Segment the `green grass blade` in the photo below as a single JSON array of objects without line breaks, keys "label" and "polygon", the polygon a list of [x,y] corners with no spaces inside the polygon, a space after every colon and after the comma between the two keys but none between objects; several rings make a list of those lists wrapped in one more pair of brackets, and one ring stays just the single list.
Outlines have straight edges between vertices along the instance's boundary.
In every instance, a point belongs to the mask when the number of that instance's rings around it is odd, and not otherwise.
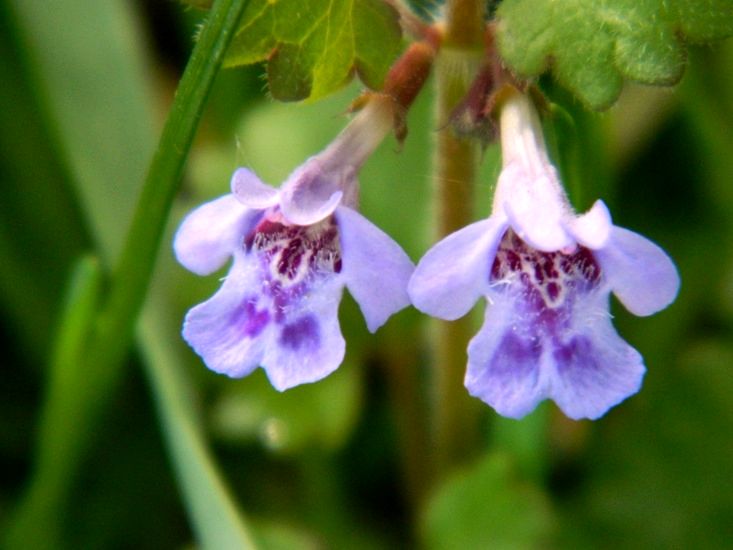
[{"label": "green grass blade", "polygon": [[82,359],[98,306],[102,286],[103,274],[97,258],[84,257],[78,263],[72,274],[67,294],[67,300],[57,332],[57,337],[48,370],[49,381],[41,415],[35,468],[36,472],[29,488],[10,523],[5,542],[8,548],[54,548],[59,546],[61,524],[64,516],[56,504],[63,501],[72,480],[66,473],[75,466],[76,455],[66,443],[67,439],[79,429],[67,415],[67,411],[74,408],[81,387],[85,385],[86,369]]},{"label": "green grass blade", "polygon": [[153,393],[166,442],[178,479],[183,498],[193,529],[203,549],[241,549],[254,548],[254,544],[240,513],[219,473],[204,439],[191,399],[192,389],[182,367],[184,363],[167,344],[171,339],[160,337],[162,327],[170,326],[169,320],[159,313],[161,308],[146,307],[143,312],[138,332],[138,341],[141,347],[146,372]]}]

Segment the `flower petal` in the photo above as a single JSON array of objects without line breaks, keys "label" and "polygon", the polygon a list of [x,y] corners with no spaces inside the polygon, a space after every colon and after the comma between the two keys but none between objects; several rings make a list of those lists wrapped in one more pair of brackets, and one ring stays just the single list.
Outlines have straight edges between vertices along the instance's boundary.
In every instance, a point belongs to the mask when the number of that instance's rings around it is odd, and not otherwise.
[{"label": "flower petal", "polygon": [[319,159],[315,157],[310,159],[295,171],[282,186],[281,193],[281,210],[286,219],[293,224],[302,225],[311,225],[331,215],[341,201],[345,187],[345,179],[349,177],[355,181],[354,170],[347,167],[340,171],[325,171]]},{"label": "flower petal", "polygon": [[254,222],[259,213],[248,209],[238,202],[233,195],[229,194],[204,204],[192,211],[182,222],[174,238],[174,252],[179,262],[192,272],[201,275],[206,275],[220,268],[239,246],[243,237]]},{"label": "flower petal", "polygon": [[270,320],[260,292],[261,283],[252,256],[237,253],[233,266],[219,291],[207,301],[192,308],[186,316],[183,328],[183,337],[200,356],[211,370],[233,377],[242,377],[252,372],[259,364],[263,356],[267,333],[270,328]]},{"label": "flower petal", "polygon": [[408,292],[413,304],[420,310],[433,316],[448,320],[454,320],[466,314],[488,286],[491,267],[499,242],[507,227],[506,221],[503,217],[493,216],[488,219],[473,223],[446,237],[431,248],[419,262],[408,286]]},{"label": "flower petal", "polygon": [[612,226],[612,222],[609,210],[603,201],[597,200],[588,212],[580,216],[575,217],[568,225],[568,229],[572,235],[581,245],[594,250],[602,248],[607,242],[610,236]]},{"label": "flower petal", "polygon": [[529,173],[527,167],[516,163],[511,163],[502,170],[497,186],[497,199],[510,220],[510,224],[519,237],[532,247],[542,251],[555,251],[571,246],[574,242],[565,229],[563,222],[571,216],[564,193],[559,183],[555,170],[549,163],[536,173]]},{"label": "flower petal", "polygon": [[593,320],[587,318],[576,326],[568,340],[554,347],[551,356],[553,364],[550,395],[565,414],[572,419],[596,419],[605,414],[607,410],[640,390],[645,370],[642,358],[639,353],[619,337],[612,325],[609,315],[597,315]]},{"label": "flower petal", "polygon": [[370,331],[375,332],[393,314],[410,304],[410,299],[407,293],[407,285],[414,268],[414,264],[400,246],[386,234],[359,213],[347,207],[342,206],[337,209],[335,216],[338,224],[342,253],[342,274],[348,289],[360,306]]},{"label": "flower petal", "polygon": [[532,326],[517,313],[515,300],[511,296],[504,293],[490,293],[490,303],[486,309],[484,325],[469,343],[468,350],[468,366],[465,378],[465,385],[471,395],[479,398],[495,409],[499,414],[512,418],[520,418],[531,412],[546,395],[540,362],[543,354],[543,343],[532,331]]},{"label": "flower petal", "polygon": [[343,281],[340,276],[331,275],[321,279],[300,299],[299,303],[289,304],[286,318],[272,330],[262,364],[272,384],[277,390],[282,391],[301,384],[320,380],[335,370],[342,363],[345,352],[345,342],[340,330],[338,319],[338,308],[343,288]]},{"label": "flower petal", "polygon": [[231,180],[231,188],[232,192],[240,203],[250,208],[257,209],[266,209],[278,203],[280,193],[279,190],[262,182],[254,172],[246,168],[239,168],[234,173]]},{"label": "flower petal", "polygon": [[680,284],[679,276],[673,262],[662,249],[651,241],[640,235],[626,229],[614,226],[609,241],[605,247],[594,252],[613,291],[619,299],[630,312],[639,316],[650,315],[667,307],[676,297]]}]

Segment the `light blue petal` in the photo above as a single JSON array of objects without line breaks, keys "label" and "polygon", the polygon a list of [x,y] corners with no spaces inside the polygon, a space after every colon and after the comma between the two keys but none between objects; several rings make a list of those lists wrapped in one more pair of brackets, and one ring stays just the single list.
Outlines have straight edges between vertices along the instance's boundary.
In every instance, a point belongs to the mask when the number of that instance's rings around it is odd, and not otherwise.
[{"label": "light blue petal", "polygon": [[568,223],[568,229],[571,234],[580,245],[594,250],[602,248],[608,241],[613,226],[610,213],[606,205],[602,200],[597,200],[589,211],[584,214],[572,218]]},{"label": "light blue petal", "polygon": [[[607,309],[607,296],[598,293],[588,298],[586,304],[576,304],[576,308],[573,327],[560,342],[555,341],[547,359],[550,364],[550,396],[567,416],[573,419],[596,419],[602,416],[612,407],[634,394],[640,389],[645,371],[642,358],[639,353],[620,338],[611,323],[610,315],[596,314],[602,306]],[[605,306],[598,302],[605,302]]]},{"label": "light blue petal", "polygon": [[338,224],[342,253],[342,274],[349,291],[360,306],[369,330],[374,333],[393,314],[409,305],[410,301],[407,291],[407,285],[414,268],[414,264],[398,244],[359,213],[347,207],[338,207],[335,216]]},{"label": "light blue petal", "polygon": [[672,261],[661,248],[641,235],[620,227],[613,227],[608,244],[602,249],[594,251],[604,274],[614,293],[630,312],[639,316],[650,315],[667,307],[676,298],[680,284],[680,278]]},{"label": "light blue petal", "polygon": [[343,288],[343,280],[334,273],[313,281],[313,285],[296,302],[288,304],[286,317],[273,327],[262,363],[273,386],[280,391],[302,384],[320,380],[335,370],[343,360],[345,352],[345,342],[340,329],[338,318],[338,308]]},{"label": "light blue petal", "polygon": [[234,173],[231,180],[231,188],[232,192],[239,202],[250,208],[257,209],[266,209],[278,203],[280,194],[279,190],[262,182],[254,172],[246,168],[239,168]]},{"label": "light blue petal", "polygon": [[281,210],[286,219],[291,223],[299,225],[310,225],[322,220],[332,214],[341,201],[346,187],[354,185],[353,181],[347,185],[346,179],[355,180],[355,175],[352,169],[346,167],[342,170],[325,171],[321,162],[315,157],[310,159],[295,171],[282,186],[281,193]]},{"label": "light blue petal", "polygon": [[545,344],[536,335],[535,327],[530,325],[528,318],[517,313],[517,303],[511,292],[490,294],[483,327],[470,342],[468,349],[468,366],[465,379],[465,385],[471,395],[480,398],[502,415],[511,418],[520,418],[531,412],[546,395],[546,388],[540,366]]},{"label": "light blue petal", "polygon": [[246,233],[253,225],[259,212],[248,209],[238,202],[233,195],[229,194],[204,204],[193,211],[182,222],[174,238],[174,250],[177,260],[189,270],[200,275],[206,275],[220,268],[241,244]]},{"label": "light blue petal", "polygon": [[465,382],[470,394],[483,400],[503,416],[520,418],[531,412],[542,399],[552,398],[567,416],[573,419],[597,419],[611,408],[639,390],[645,370],[641,356],[618,336],[612,325],[608,311],[608,292],[601,288],[568,297],[570,309],[567,315],[562,313],[553,322],[545,313],[533,311],[531,304],[523,300],[520,288],[496,289],[489,294],[484,326],[471,341],[468,348],[469,361]]},{"label": "light blue petal", "polygon": [[408,292],[412,302],[418,309],[433,316],[448,320],[454,320],[466,314],[488,287],[491,268],[499,242],[507,227],[506,220],[495,215],[487,219],[472,224],[446,237],[431,248],[419,262],[408,286]]},{"label": "light blue petal", "polygon": [[209,300],[192,308],[186,316],[183,328],[183,337],[200,356],[211,370],[233,377],[242,377],[253,371],[261,361],[271,328],[271,324],[261,292],[262,283],[252,256],[241,254],[237,254],[233,265],[221,288]]},{"label": "light blue petal", "polygon": [[544,164],[541,170],[535,171],[520,163],[512,163],[502,169],[497,188],[503,190],[497,199],[510,221],[511,227],[518,236],[533,248],[548,252],[557,251],[575,244],[565,227],[565,222],[572,214],[554,168],[549,164]]}]

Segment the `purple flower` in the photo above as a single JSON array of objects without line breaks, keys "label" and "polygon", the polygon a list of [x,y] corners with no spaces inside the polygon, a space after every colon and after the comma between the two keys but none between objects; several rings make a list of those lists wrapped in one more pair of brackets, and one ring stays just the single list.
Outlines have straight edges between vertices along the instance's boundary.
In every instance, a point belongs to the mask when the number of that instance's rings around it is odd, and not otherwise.
[{"label": "purple flower", "polygon": [[200,276],[214,272],[233,256],[233,264],[220,289],[210,299],[187,312],[182,335],[212,370],[234,377],[243,377],[262,365],[275,389],[281,390],[323,378],[337,368],[343,360],[346,346],[336,317],[344,285],[359,303],[370,331],[374,332],[393,314],[409,304],[406,286],[414,267],[407,255],[393,240],[356,211],[357,170],[392,127],[391,106],[385,99],[374,98],[328,148],[295,170],[279,190],[262,183],[254,173],[242,167],[235,172],[231,181],[232,193],[205,204],[190,213],[177,232],[173,248],[180,263]]},{"label": "purple flower", "polygon": [[575,215],[546,154],[541,125],[528,98],[516,92],[504,103],[501,114],[503,168],[498,181],[491,216],[455,232],[437,244],[420,260],[407,289],[416,308],[437,317],[452,321],[466,314],[482,294],[487,300],[484,325],[469,345],[465,384],[470,394],[481,399],[505,417],[520,418],[532,411],[541,400],[551,398],[570,419],[598,418],[613,406],[639,390],[645,370],[640,354],[619,337],[612,325],[609,310],[609,295],[612,291],[630,312],[644,317],[667,307],[677,295],[680,280],[674,265],[662,249],[641,235],[613,225],[607,207],[598,200],[587,214]]}]

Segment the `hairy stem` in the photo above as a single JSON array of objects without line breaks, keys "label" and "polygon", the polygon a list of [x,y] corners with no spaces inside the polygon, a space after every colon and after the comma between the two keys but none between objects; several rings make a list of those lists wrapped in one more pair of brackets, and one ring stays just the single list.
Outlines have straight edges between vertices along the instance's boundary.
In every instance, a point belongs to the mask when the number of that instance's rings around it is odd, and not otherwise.
[{"label": "hairy stem", "polygon": [[[484,0],[449,0],[446,5],[446,26],[443,44],[436,65],[437,98],[436,110],[438,131],[434,159],[437,192],[435,196],[439,238],[463,227],[472,221],[473,194],[478,156],[477,145],[470,141],[456,137],[448,125],[451,112],[467,92],[482,56],[484,21],[483,16]],[[439,322],[435,328],[434,347],[434,463],[439,473],[460,460],[472,449],[477,438],[477,408],[462,386],[466,363],[466,347],[472,331],[471,317],[469,316],[453,322]]]}]

